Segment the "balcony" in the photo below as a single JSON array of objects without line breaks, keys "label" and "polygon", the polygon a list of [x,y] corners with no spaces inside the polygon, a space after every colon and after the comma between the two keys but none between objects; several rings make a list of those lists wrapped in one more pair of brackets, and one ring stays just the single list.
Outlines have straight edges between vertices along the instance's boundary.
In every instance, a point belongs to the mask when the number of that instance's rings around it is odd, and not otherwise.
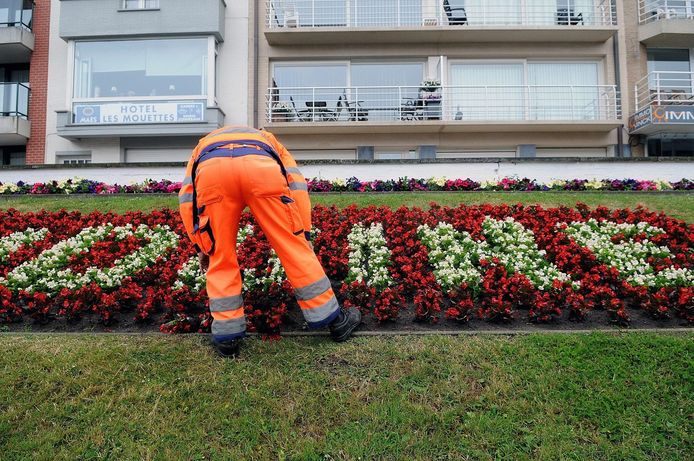
[{"label": "balcony", "polygon": [[451,132],[544,132],[553,130],[607,132],[621,125],[621,112],[616,86],[526,86],[447,86],[430,91],[417,87],[371,87],[269,88],[267,98],[267,124],[274,132],[298,134],[341,133],[428,133]]},{"label": "balcony", "polygon": [[30,91],[28,87],[21,83],[0,83],[0,146],[17,145],[25,145],[30,135],[30,123],[28,120],[28,104]]},{"label": "balcony", "polygon": [[35,39],[32,30],[32,23],[34,2],[26,0],[0,0],[0,64],[23,63],[29,62],[34,48]]},{"label": "balcony", "polygon": [[694,47],[694,0],[639,0],[639,40],[649,46],[670,47]]},{"label": "balcony", "polygon": [[518,1],[516,5],[505,5],[494,2],[475,2],[466,7],[454,7],[441,0],[395,0],[375,1],[353,0],[266,0],[265,35],[270,45],[310,44],[342,44],[401,43],[508,42],[512,41],[533,42],[559,41],[564,42],[604,42],[616,32],[616,12],[614,0],[585,0],[580,7],[568,1],[569,8],[557,8],[553,2],[544,2],[540,0]]},{"label": "balcony", "polygon": [[60,136],[71,139],[118,137],[202,136],[223,126],[224,114],[219,108],[207,107],[207,101],[198,97],[178,97],[174,99],[148,98],[127,98],[108,98],[81,100],[73,100],[72,111],[58,111],[58,124],[57,131]]},{"label": "balcony", "polygon": [[636,110],[629,120],[629,129],[632,134],[639,134],[650,135],[658,133],[694,133],[694,72],[652,72],[635,84],[635,92]]}]

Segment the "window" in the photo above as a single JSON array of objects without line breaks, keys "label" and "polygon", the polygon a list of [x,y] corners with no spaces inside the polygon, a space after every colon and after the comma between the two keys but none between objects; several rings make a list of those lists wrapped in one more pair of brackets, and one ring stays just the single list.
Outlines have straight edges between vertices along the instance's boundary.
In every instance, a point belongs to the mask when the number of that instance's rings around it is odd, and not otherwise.
[{"label": "window", "polygon": [[647,146],[648,156],[657,157],[671,157],[675,156],[694,157],[694,139],[690,138],[676,139],[667,139],[653,138],[647,140]]},{"label": "window", "polygon": [[422,6],[423,0],[380,0],[378,1],[354,1],[350,2],[350,16],[355,27],[362,27],[393,26],[391,27],[416,25],[418,26],[422,24]]},{"label": "window", "polygon": [[91,163],[91,160],[87,159],[63,159],[63,164],[87,164]]},{"label": "window", "polygon": [[694,75],[691,73],[689,49],[648,49],[648,57],[649,85],[651,90],[654,90],[659,93],[659,98],[668,102],[678,102],[679,99],[688,99],[692,94],[692,82]]},{"label": "window", "polygon": [[33,2],[30,0],[2,0],[0,3],[0,27],[23,27],[31,29],[33,12]]},{"label": "window", "polygon": [[157,9],[159,8],[159,0],[122,0],[122,9],[127,10]]},{"label": "window", "polygon": [[335,120],[341,117],[359,119],[394,119],[403,100],[416,97],[424,72],[424,62],[398,63],[346,62],[344,63],[315,63],[300,64],[278,63],[274,64],[272,98],[272,103],[288,102],[299,118],[313,119],[317,116]]},{"label": "window", "polygon": [[598,63],[517,63],[460,63],[452,64],[450,73],[452,86],[450,90],[450,101],[455,120],[549,120],[596,119],[597,111],[602,108],[599,91]]},{"label": "window", "polygon": [[206,96],[208,91],[207,87],[208,63],[208,38],[196,38],[194,39],[167,39],[89,42],[79,42],[75,43],[74,82],[74,98],[91,99],[137,97]]}]

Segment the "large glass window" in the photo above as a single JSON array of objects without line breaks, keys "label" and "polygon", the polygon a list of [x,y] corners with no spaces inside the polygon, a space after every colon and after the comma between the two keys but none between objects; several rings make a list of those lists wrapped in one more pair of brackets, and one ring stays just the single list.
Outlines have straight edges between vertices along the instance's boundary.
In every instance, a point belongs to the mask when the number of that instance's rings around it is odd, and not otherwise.
[{"label": "large glass window", "polygon": [[33,2],[30,0],[0,0],[0,27],[22,27],[31,28],[33,11]]},{"label": "large glass window", "polygon": [[524,118],[524,91],[522,87],[524,80],[524,68],[522,63],[476,63],[474,64],[452,64],[451,69],[451,81],[454,86],[450,91],[451,103],[455,112],[455,118],[461,120],[515,120]]},{"label": "large glass window", "polygon": [[290,104],[293,116],[303,119],[313,119],[316,111],[323,112],[336,109],[338,100],[345,93],[348,80],[348,63],[306,64],[278,64],[274,65],[271,100],[272,104],[285,103]]},{"label": "large glass window", "polygon": [[140,9],[155,9],[159,8],[159,0],[123,0],[123,9],[133,10]]},{"label": "large glass window", "polygon": [[361,27],[392,26],[392,27],[414,25],[422,25],[422,0],[381,0],[377,1],[351,1],[350,15],[354,26]]},{"label": "large glass window", "polygon": [[601,107],[598,84],[598,63],[529,63],[528,68],[529,100],[530,118],[540,120],[568,120],[575,119],[588,120],[597,118]]},{"label": "large glass window", "polygon": [[594,119],[601,106],[598,83],[598,63],[524,63],[468,63],[452,64],[450,74],[452,86],[450,90],[450,104],[456,120],[539,120]]},{"label": "large glass window", "polygon": [[274,67],[271,95],[271,102],[273,106],[279,103],[288,103],[294,117],[303,120],[352,118],[357,119],[391,119],[396,117],[404,101],[415,98],[424,73],[424,63],[370,63],[366,62],[346,63],[304,64],[276,63]]},{"label": "large glass window", "polygon": [[208,38],[186,39],[133,40],[123,41],[81,42],[75,43],[74,98],[103,98],[187,96],[207,96]]},{"label": "large glass window", "polygon": [[416,101],[419,89],[419,85],[423,78],[424,72],[424,63],[353,63],[350,70],[352,91],[351,100],[369,112],[369,119],[392,119],[397,117],[402,105],[410,101]]},{"label": "large glass window", "polygon": [[648,49],[648,56],[649,86],[653,96],[664,102],[676,102],[680,99],[688,99],[692,94],[692,83],[693,76],[691,72],[689,50],[687,49]]}]

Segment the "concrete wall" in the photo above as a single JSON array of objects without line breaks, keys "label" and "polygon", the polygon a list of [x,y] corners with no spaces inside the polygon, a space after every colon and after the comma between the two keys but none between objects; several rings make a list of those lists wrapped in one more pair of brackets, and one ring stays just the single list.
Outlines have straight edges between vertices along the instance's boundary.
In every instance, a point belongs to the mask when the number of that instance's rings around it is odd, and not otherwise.
[{"label": "concrete wall", "polygon": [[[298,163],[302,172],[307,178],[317,177],[325,179],[345,179],[354,176],[362,180],[393,179],[406,176],[415,178],[446,177],[451,179],[470,178],[478,181],[499,179],[504,177],[515,176],[533,178],[543,182],[553,179],[572,179],[576,178],[597,179],[613,178],[657,179],[675,181],[684,178],[694,179],[694,161],[577,161],[568,159],[564,161],[535,160],[460,162],[441,162],[429,163],[407,162],[377,163]],[[122,184],[149,179],[168,179],[180,182],[184,175],[184,165],[111,167],[17,169],[0,169],[0,182],[42,182],[77,177]]]},{"label": "concrete wall", "polygon": [[119,0],[108,1],[98,0],[61,0],[60,36],[65,39],[158,35],[214,35],[221,41],[224,37],[223,21],[225,12],[225,0],[196,0],[192,3],[188,0],[165,0],[160,10],[144,11],[120,10]]}]

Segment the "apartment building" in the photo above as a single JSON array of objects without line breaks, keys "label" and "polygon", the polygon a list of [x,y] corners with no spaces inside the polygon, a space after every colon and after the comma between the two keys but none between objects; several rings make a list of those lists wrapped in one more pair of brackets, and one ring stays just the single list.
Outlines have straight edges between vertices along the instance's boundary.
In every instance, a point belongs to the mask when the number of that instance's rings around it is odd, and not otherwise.
[{"label": "apartment building", "polygon": [[49,2],[40,2],[35,5],[31,0],[0,0],[0,165],[21,165],[28,161],[43,162],[43,153],[45,149],[45,109],[48,62],[48,27],[50,8]]},{"label": "apartment building", "polygon": [[248,124],[248,93],[249,6],[247,1],[201,0],[52,0],[49,88],[46,163],[95,163],[114,162],[125,163],[185,161],[200,137],[226,123]]},{"label": "apartment building", "polygon": [[185,160],[199,137],[224,124],[247,124],[272,130],[301,159],[433,159],[495,157],[608,157],[693,155],[694,107],[694,0],[287,0],[36,0],[0,0],[0,149],[4,163],[140,163]]},{"label": "apartment building", "polygon": [[258,100],[258,123],[277,133],[302,158],[336,158],[377,159],[494,157],[618,156],[631,154],[623,114],[622,89],[628,82],[618,69],[625,67],[620,21],[624,18],[621,2],[606,0],[388,0],[373,2],[358,0],[262,0],[257,18],[260,27],[256,92],[266,97]]},{"label": "apartment building", "polygon": [[694,156],[694,0],[640,0],[629,4],[629,16],[637,19],[629,24],[627,34],[631,38],[628,51],[628,68],[631,108],[628,126],[633,144],[643,146],[648,156]]}]

